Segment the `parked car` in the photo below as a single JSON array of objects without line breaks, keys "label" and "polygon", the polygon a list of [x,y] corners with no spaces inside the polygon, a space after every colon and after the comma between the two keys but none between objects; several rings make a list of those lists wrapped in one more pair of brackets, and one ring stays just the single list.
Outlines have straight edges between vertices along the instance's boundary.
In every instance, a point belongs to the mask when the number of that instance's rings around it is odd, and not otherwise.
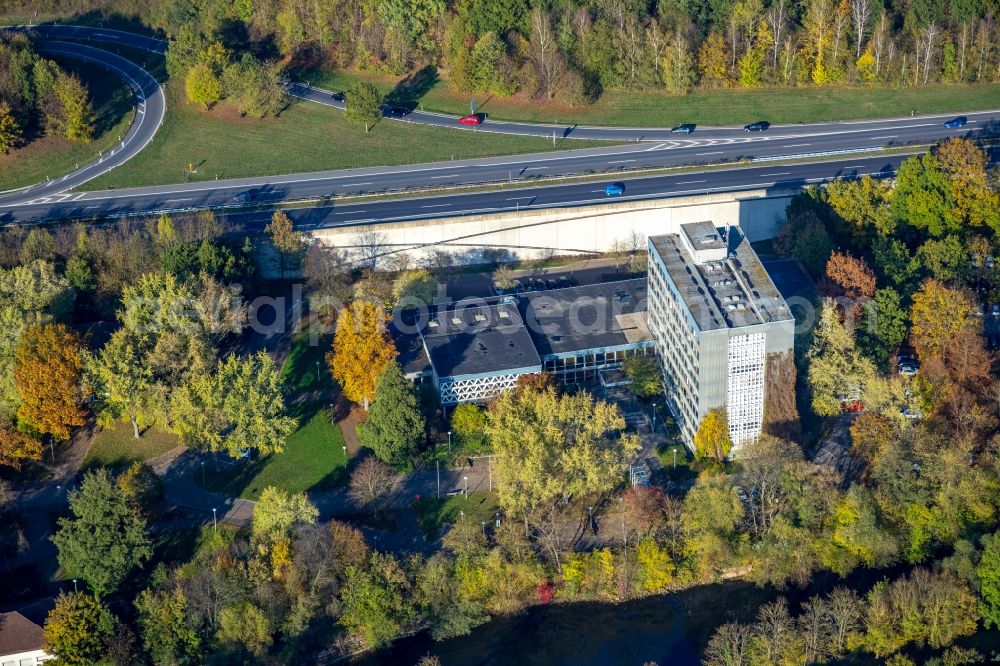
[{"label": "parked car", "polygon": [[554,289],[558,288],[558,285],[555,279],[546,279],[545,282],[548,289]]},{"label": "parked car", "polygon": [[690,123],[685,123],[672,128],[670,133],[677,134],[691,134],[695,129],[697,125]]},{"label": "parked car", "polygon": [[960,116],[947,121],[944,124],[945,127],[954,129],[963,127],[968,121],[967,117]]},{"label": "parked car", "polygon": [[902,375],[911,376],[917,374],[919,368],[919,364],[916,359],[916,358],[909,354],[899,354],[897,357],[897,366],[899,374]]},{"label": "parked car", "polygon": [[842,402],[842,411],[846,413],[857,413],[863,411],[863,403],[859,400],[850,400]]},{"label": "parked car", "polygon": [[346,100],[346,96],[344,92],[336,92],[332,93],[331,97],[333,100],[342,102]]},{"label": "parked car", "polygon": [[623,194],[625,190],[624,184],[620,182],[617,182],[606,185],[604,189],[606,196],[618,196]]},{"label": "parked car", "polygon": [[761,131],[759,132],[765,131],[770,127],[770,123],[766,121],[759,121],[749,124],[744,127],[744,132]]},{"label": "parked car", "polygon": [[991,311],[991,315],[994,317],[1000,317],[1000,304],[993,304]]},{"label": "parked car", "polygon": [[477,125],[482,124],[482,117],[478,114],[469,114],[458,119],[458,123],[466,125]]}]

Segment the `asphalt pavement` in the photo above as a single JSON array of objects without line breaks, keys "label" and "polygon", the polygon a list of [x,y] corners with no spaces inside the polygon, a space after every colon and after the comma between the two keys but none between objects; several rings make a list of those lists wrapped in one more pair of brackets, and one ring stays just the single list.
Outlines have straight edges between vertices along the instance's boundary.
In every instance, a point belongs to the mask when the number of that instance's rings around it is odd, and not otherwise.
[{"label": "asphalt pavement", "polygon": [[[796,158],[801,166],[763,166],[731,170],[693,171],[678,175],[627,180],[625,198],[698,193],[827,180],[844,174],[894,171],[898,158],[866,158],[864,152],[909,145],[924,145],[952,136],[979,138],[1000,134],[1000,111],[968,113],[966,126],[952,130],[943,126],[951,114],[885,120],[772,126],[766,132],[744,133],[740,127],[698,128],[692,135],[674,135],[661,128],[601,128],[487,121],[481,128],[458,125],[453,117],[416,111],[392,122],[418,122],[464,130],[552,136],[557,143],[580,137],[620,143],[608,147],[493,158],[479,158],[424,164],[367,168],[88,192],[77,191],[81,185],[136,155],[153,137],[166,109],[162,90],[153,78],[132,62],[101,49],[54,39],[80,39],[163,52],[167,43],[151,37],[101,28],[50,25],[31,28],[45,37],[42,43],[47,52],[102,63],[126,78],[137,92],[139,117],[114,153],[67,176],[27,189],[0,195],[0,224],[95,218],[212,207],[226,209],[309,199],[332,200],[345,196],[412,191],[491,183],[528,183],[544,178],[600,173],[615,181],[638,169]],[[593,185],[544,185],[519,191],[437,196],[421,203],[392,201],[324,207],[299,216],[303,225],[322,226],[369,223],[387,219],[414,219],[529,207],[605,202]],[[291,94],[316,102],[340,107],[327,90],[291,83]],[[836,162],[803,164],[843,150],[856,155]],[[246,213],[244,218],[255,221],[261,213]]]}]

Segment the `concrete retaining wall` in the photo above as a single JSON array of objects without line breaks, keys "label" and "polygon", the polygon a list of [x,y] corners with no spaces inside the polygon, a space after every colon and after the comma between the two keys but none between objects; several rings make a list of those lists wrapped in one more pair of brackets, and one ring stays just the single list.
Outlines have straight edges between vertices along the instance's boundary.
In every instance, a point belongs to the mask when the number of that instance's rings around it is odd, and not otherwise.
[{"label": "concrete retaining wall", "polygon": [[406,253],[414,264],[449,265],[544,258],[559,254],[577,255],[609,252],[615,245],[645,249],[647,235],[677,232],[680,224],[708,220],[719,226],[739,225],[752,241],[772,238],[795,190],[774,191],[758,190],[745,192],[711,194],[634,202],[432,219],[315,230],[312,235],[323,243],[341,248],[353,264],[388,267],[400,253]]}]

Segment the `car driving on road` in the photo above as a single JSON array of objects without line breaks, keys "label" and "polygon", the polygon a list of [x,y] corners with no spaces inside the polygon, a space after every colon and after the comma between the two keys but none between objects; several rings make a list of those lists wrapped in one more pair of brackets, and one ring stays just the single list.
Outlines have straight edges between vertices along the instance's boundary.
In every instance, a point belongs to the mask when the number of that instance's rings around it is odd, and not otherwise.
[{"label": "car driving on road", "polygon": [[950,128],[959,128],[964,126],[968,121],[967,117],[962,116],[946,121],[944,124],[945,127]]},{"label": "car driving on road", "polygon": [[761,131],[766,131],[769,127],[770,123],[766,121],[758,121],[753,123],[749,124],[744,127],[744,132]]},{"label": "car driving on road", "polygon": [[670,131],[674,134],[691,134],[695,129],[695,124],[689,123],[685,123],[672,128]]},{"label": "car driving on road", "polygon": [[623,194],[625,189],[624,183],[617,182],[606,185],[604,189],[606,196],[618,196]]},{"label": "car driving on road", "polygon": [[390,118],[397,117],[403,117],[411,113],[411,109],[401,106],[392,106],[384,105],[382,108],[383,115]]},{"label": "car driving on road", "polygon": [[339,101],[343,102],[346,98],[345,92],[333,92],[331,98],[335,101]]},{"label": "car driving on road", "polygon": [[482,123],[482,117],[478,114],[470,114],[459,118],[458,121],[460,124],[471,125],[478,125]]}]

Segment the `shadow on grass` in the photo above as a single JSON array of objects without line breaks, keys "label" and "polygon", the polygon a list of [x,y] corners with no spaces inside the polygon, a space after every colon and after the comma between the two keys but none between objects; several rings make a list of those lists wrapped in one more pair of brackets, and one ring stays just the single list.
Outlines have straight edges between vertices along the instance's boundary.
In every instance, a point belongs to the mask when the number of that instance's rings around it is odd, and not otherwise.
[{"label": "shadow on grass", "polygon": [[412,110],[417,107],[422,98],[439,82],[438,69],[432,65],[428,65],[398,81],[395,86],[385,97],[385,103],[390,106],[399,106]]}]

